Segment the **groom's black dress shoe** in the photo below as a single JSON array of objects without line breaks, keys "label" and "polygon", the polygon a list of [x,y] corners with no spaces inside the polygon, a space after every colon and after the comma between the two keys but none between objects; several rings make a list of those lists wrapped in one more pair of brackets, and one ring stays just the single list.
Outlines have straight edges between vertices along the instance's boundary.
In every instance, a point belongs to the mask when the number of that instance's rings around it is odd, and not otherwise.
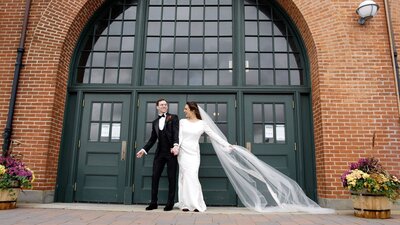
[{"label": "groom's black dress shoe", "polygon": [[163,210],[166,211],[171,211],[173,209],[173,205],[171,204],[167,204],[164,208]]},{"label": "groom's black dress shoe", "polygon": [[158,205],[153,203],[152,203],[147,207],[144,209],[149,210],[157,209],[158,207]]}]

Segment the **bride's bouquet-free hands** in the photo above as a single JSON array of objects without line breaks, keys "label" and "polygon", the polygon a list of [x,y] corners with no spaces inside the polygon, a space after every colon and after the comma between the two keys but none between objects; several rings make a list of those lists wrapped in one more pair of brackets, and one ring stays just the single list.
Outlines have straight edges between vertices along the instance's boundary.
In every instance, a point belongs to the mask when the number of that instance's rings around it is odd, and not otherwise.
[{"label": "bride's bouquet-free hands", "polygon": [[231,145],[229,145],[224,148],[223,148],[225,152],[230,153],[234,150],[235,150],[234,146],[230,144]]}]

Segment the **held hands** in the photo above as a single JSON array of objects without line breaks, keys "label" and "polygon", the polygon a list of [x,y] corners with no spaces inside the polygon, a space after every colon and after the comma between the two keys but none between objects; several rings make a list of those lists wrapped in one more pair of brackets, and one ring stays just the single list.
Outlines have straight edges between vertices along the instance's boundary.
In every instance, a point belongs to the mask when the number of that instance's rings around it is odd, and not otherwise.
[{"label": "held hands", "polygon": [[179,146],[175,145],[172,149],[171,147],[171,153],[175,156],[179,154]]},{"label": "held hands", "polygon": [[225,149],[224,149],[226,152],[231,153],[234,149],[233,145],[230,144],[229,146],[225,147]]},{"label": "held hands", "polygon": [[145,154],[147,154],[147,152],[143,149],[142,149],[136,153],[136,157],[139,158],[140,158]]}]

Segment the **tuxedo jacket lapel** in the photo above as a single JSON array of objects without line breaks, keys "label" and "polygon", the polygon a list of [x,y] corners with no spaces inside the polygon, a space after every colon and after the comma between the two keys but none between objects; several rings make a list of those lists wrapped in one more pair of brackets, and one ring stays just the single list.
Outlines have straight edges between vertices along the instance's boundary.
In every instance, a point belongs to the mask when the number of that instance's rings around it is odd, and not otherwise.
[{"label": "tuxedo jacket lapel", "polygon": [[157,134],[157,138],[159,135],[159,120],[158,118],[155,122],[154,126],[156,126],[154,128]]}]

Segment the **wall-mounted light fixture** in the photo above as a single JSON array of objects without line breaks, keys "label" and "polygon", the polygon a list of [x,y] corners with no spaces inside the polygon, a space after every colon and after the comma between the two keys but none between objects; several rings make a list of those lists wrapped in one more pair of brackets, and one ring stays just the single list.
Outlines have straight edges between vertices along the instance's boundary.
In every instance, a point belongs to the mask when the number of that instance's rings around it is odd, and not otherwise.
[{"label": "wall-mounted light fixture", "polygon": [[361,3],[360,4],[357,9],[356,12],[360,17],[360,18],[358,21],[359,24],[363,25],[367,19],[368,19],[375,16],[376,15],[379,8],[379,4],[378,6],[374,1],[370,0],[366,0]]}]

